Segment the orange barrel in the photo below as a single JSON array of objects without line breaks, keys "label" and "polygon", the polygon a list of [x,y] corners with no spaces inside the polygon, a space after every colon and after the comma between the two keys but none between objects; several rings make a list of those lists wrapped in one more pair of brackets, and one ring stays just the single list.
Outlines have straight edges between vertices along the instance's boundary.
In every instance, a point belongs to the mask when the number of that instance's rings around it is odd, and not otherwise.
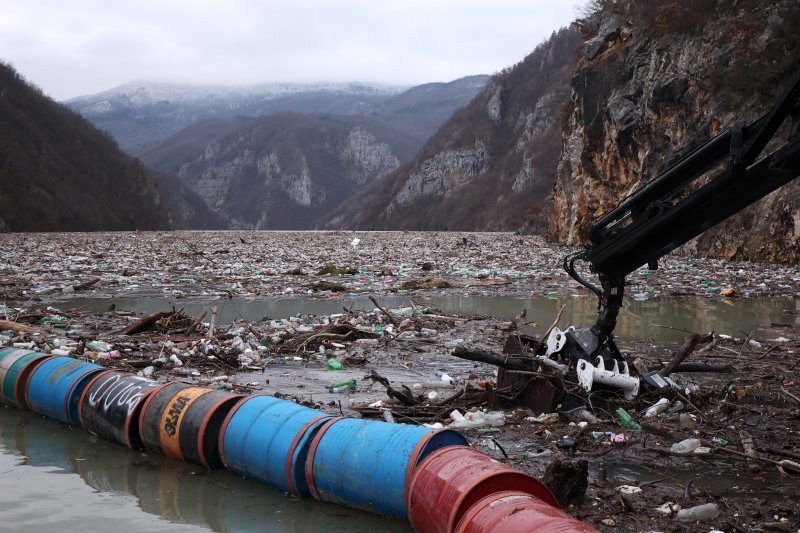
[{"label": "orange barrel", "polygon": [[411,524],[418,533],[451,533],[467,510],[484,497],[497,492],[510,490],[532,495],[549,505],[558,508],[558,502],[551,492],[543,483],[528,475],[491,458],[480,452],[468,447],[451,446],[437,450],[428,455],[418,466],[413,474],[406,494],[407,510]]},{"label": "orange barrel", "polygon": [[28,383],[31,375],[38,366],[52,356],[39,352],[14,348],[0,349],[0,402],[5,404],[24,409],[28,408],[26,395]]},{"label": "orange barrel", "polygon": [[458,523],[454,533],[527,533],[531,531],[542,531],[560,533],[598,533],[595,529],[583,522],[574,518],[562,510],[530,494],[512,491],[501,491],[485,497],[469,508]]},{"label": "orange barrel", "polygon": [[166,456],[201,465],[210,469],[222,467],[218,446],[218,438],[223,420],[242,396],[223,391],[177,383],[171,383],[146,398],[139,421],[139,431],[145,448],[161,453]]},{"label": "orange barrel", "polygon": [[166,385],[156,381],[121,371],[109,370],[94,377],[87,385],[80,397],[78,408],[81,426],[87,431],[101,438],[125,445],[134,450],[139,450],[143,448],[138,422],[143,404],[147,397]]}]

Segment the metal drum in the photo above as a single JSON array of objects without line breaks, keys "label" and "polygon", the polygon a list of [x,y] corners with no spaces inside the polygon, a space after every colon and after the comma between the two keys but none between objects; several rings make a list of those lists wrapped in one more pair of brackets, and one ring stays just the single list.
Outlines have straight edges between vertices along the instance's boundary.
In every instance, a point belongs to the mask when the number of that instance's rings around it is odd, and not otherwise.
[{"label": "metal drum", "polygon": [[78,402],[85,386],[94,375],[105,370],[102,366],[81,361],[70,357],[61,356],[50,358],[41,363],[33,372],[28,383],[27,394],[27,399],[30,409],[38,413],[76,427],[80,427],[80,420],[78,414]]},{"label": "metal drum", "polygon": [[222,423],[227,415],[243,396],[203,387],[196,387],[178,383],[170,383],[148,397],[145,401],[139,421],[140,434],[145,447],[169,457],[204,466],[210,469],[222,467],[218,446],[218,437]]},{"label": "metal drum", "polygon": [[143,449],[138,423],[142,406],[147,397],[166,385],[152,380],[116,370],[109,370],[93,377],[85,387],[79,401],[79,414],[81,426],[89,432],[101,438],[122,444],[134,450]]},{"label": "metal drum", "polygon": [[595,529],[583,522],[574,518],[562,510],[547,503],[534,496],[522,492],[502,491],[485,497],[472,506],[463,516],[455,529],[455,533],[527,533],[531,531],[544,531],[558,533],[597,533]]},{"label": "metal drum", "polygon": [[445,447],[466,447],[467,441],[457,432],[450,430],[435,431],[424,427],[402,424],[395,424],[359,419],[331,419],[323,425],[312,441],[306,462],[306,480],[312,495],[316,499],[345,505],[387,515],[406,518],[406,485],[417,463],[435,450]]},{"label": "metal drum", "polygon": [[552,493],[543,483],[528,475],[491,458],[480,452],[468,447],[450,447],[433,452],[419,464],[408,487],[407,506],[409,519],[414,529],[420,533],[451,533],[467,510],[484,497],[497,492],[510,490],[529,494],[551,506],[558,508],[558,503]]},{"label": "metal drum", "polygon": [[319,411],[302,406],[292,402],[265,395],[254,395],[240,402],[229,414],[223,424],[220,436],[220,454],[225,467],[235,473],[255,480],[283,491],[287,491],[297,496],[308,497],[310,493],[305,477],[305,463],[310,442],[323,423],[332,418]]},{"label": "metal drum", "polygon": [[24,409],[28,409],[26,394],[28,383],[30,376],[38,365],[51,356],[43,353],[23,349],[9,348],[0,350],[0,402],[5,404]]}]

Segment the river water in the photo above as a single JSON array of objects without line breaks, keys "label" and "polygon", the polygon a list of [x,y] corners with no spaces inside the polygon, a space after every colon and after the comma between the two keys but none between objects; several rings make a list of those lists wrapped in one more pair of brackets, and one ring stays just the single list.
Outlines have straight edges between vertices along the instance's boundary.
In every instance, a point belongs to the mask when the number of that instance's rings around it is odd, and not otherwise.
[{"label": "river water", "polygon": [[318,532],[411,532],[407,523],[312,500],[301,500],[225,471],[212,472],[151,453],[134,452],[120,445],[100,440],[88,434],[35,414],[0,405],[0,531],[34,533],[103,532],[193,532],[208,531],[238,533],[261,531],[287,533]]},{"label": "river water", "polygon": [[[410,531],[409,524],[310,500],[300,500],[224,471],[211,472],[150,453],[134,452],[29,412],[0,406],[0,532],[171,532],[194,531],[241,532],[263,531],[288,532],[391,532]],[[615,333],[622,339],[683,340],[686,330],[740,335],[773,323],[799,326],[797,299],[750,299],[731,302],[708,299],[661,298],[644,301],[627,300]],[[322,315],[341,312],[342,307],[373,308],[368,298],[338,301],[310,299],[259,300],[176,301],[153,299],[84,299],[58,303],[62,309],[81,307],[91,310],[106,310],[110,304],[141,313],[164,310],[173,305],[195,316],[213,304],[221,309],[220,323],[241,318],[253,321],[267,316],[278,318],[310,313]],[[560,324],[591,325],[596,317],[596,299],[587,297],[527,299],[507,297],[443,296],[415,299],[415,305],[437,307],[446,313],[477,314],[512,318],[524,308],[528,310],[526,320],[539,323],[533,329],[535,334],[547,328],[562,305],[566,307]],[[386,307],[400,307],[410,304],[407,296],[380,297],[379,302]]]},{"label": "river water", "polygon": [[[659,341],[684,340],[687,331],[705,333],[712,331],[737,336],[746,335],[759,327],[774,324],[800,326],[800,300],[791,298],[753,298],[738,300],[699,298],[660,297],[643,301],[627,298],[614,333],[621,340],[651,339]],[[329,300],[305,298],[260,300],[238,299],[203,300],[154,298],[85,298],[68,300],[56,304],[63,310],[79,308],[95,312],[104,312],[113,304],[117,309],[143,313],[168,310],[173,306],[192,316],[197,316],[214,304],[219,310],[218,323],[229,323],[238,319],[255,321],[268,317],[278,319],[303,314],[328,315],[342,312],[344,308],[355,310],[375,308],[367,297],[359,298]],[[447,296],[414,297],[413,303],[418,306],[432,306],[448,314],[496,316],[510,320],[524,309],[528,310],[525,320],[537,324],[527,329],[526,333],[541,334],[549,327],[560,308],[565,306],[560,325],[592,326],[597,318],[597,299],[592,296],[581,296],[550,298],[520,298],[508,296]],[[399,308],[411,305],[412,301],[408,296],[385,296],[376,299],[383,307]]]}]

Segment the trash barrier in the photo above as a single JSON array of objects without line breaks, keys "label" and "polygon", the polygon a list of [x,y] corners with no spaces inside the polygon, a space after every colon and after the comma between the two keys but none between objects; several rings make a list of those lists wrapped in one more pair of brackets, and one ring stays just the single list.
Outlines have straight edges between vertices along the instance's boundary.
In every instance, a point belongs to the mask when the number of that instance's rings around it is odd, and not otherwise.
[{"label": "trash barrier", "polygon": [[78,410],[81,427],[90,433],[101,438],[124,445],[134,450],[140,450],[144,447],[139,430],[139,420],[144,402],[149,396],[167,385],[122,371],[108,370],[93,377],[87,384],[80,397]]},{"label": "trash barrier", "polygon": [[139,419],[139,431],[145,448],[176,459],[204,466],[209,469],[222,467],[218,446],[218,437],[222,423],[229,412],[243,396],[209,388],[192,386],[179,383],[170,383],[147,398],[142,408],[142,413]]},{"label": "trash barrier", "polygon": [[42,353],[23,349],[7,348],[0,351],[0,403],[23,409],[28,409],[26,394],[30,377],[36,367],[51,356]]},{"label": "trash barrier", "polygon": [[574,518],[559,508],[533,495],[517,491],[501,491],[486,496],[470,507],[459,521],[455,529],[455,533],[527,533],[533,531],[541,531],[561,533],[589,533],[598,531],[587,524]]},{"label": "trash barrier", "polygon": [[440,448],[455,447],[467,449],[467,440],[460,434],[451,430],[432,430],[424,427],[350,418],[335,418],[325,422],[311,442],[305,467],[305,475],[311,494],[315,499],[344,505],[386,515],[406,518],[406,497],[408,482],[420,461]]},{"label": "trash barrier", "polygon": [[66,356],[49,357],[36,367],[31,375],[27,386],[26,397],[30,409],[37,413],[60,421],[74,427],[81,427],[78,411],[78,403],[83,390],[90,379],[98,373],[107,370],[103,367],[92,363],[85,362]]},{"label": "trash barrier", "polygon": [[469,447],[465,438],[457,431],[362,419],[336,417],[286,400],[260,394],[247,396],[175,382],[159,383],[147,378],[85,362],[66,356],[53,356],[22,349],[0,349],[0,399],[6,403],[34,411],[134,450],[145,449],[211,469],[220,467],[299,497],[308,497],[384,515],[410,519],[412,526],[419,532],[448,532],[528,531],[531,523],[546,531],[589,532],[594,530],[560,510],[551,492],[541,482]]},{"label": "trash barrier", "polygon": [[305,478],[305,465],[311,440],[324,423],[333,418],[319,411],[302,406],[292,402],[265,395],[254,395],[237,404],[229,413],[222,426],[219,439],[220,456],[225,467],[235,473],[258,481],[274,488],[302,497],[309,497],[311,493]]},{"label": "trash barrier", "polygon": [[559,505],[552,493],[543,483],[528,475],[491,458],[477,450],[467,447],[447,447],[433,452],[420,462],[411,479],[407,492],[407,511],[409,520],[416,531],[423,533],[451,533],[468,510],[476,503],[485,497],[498,492],[510,490],[528,494],[557,509]]}]

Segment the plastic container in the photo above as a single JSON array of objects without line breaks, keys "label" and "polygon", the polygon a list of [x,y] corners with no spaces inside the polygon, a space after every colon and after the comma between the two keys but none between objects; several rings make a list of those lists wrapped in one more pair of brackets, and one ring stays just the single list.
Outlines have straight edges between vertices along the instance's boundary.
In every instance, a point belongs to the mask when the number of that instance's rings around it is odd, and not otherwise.
[{"label": "plastic container", "polygon": [[654,404],[645,410],[644,415],[643,413],[644,418],[652,418],[665,411],[669,408],[670,403],[668,399],[664,398],[661,398]]},{"label": "plastic container", "polygon": [[361,419],[341,418],[327,421],[312,440],[306,463],[305,476],[312,496],[316,499],[340,504],[381,514],[403,518],[407,517],[406,508],[407,488],[417,464],[429,454],[443,447],[455,447],[467,449],[467,441],[459,433],[449,430],[436,431],[423,427],[404,424],[395,424]]},{"label": "plastic container", "polygon": [[468,447],[451,447],[434,451],[418,465],[407,488],[407,507],[410,524],[420,533],[452,532],[468,510],[481,499],[498,492],[508,490],[530,495],[555,508],[559,507],[556,499],[546,486],[534,478]]},{"label": "plastic container", "polygon": [[323,423],[333,418],[319,411],[302,406],[292,402],[265,395],[255,395],[245,399],[231,411],[222,425],[219,440],[220,453],[223,464],[234,473],[250,478],[283,491],[287,491],[297,496],[307,497],[311,495],[305,476],[305,466],[310,442]]},{"label": "plastic container", "polygon": [[620,406],[615,413],[617,417],[623,425],[631,429],[638,430],[642,430],[641,426],[634,420],[626,410],[621,407]]},{"label": "plastic container", "polygon": [[356,389],[357,383],[355,379],[351,379],[343,382],[332,383],[327,386],[328,391],[334,393],[341,393],[351,391]]},{"label": "plastic container", "polygon": [[686,509],[682,509],[678,511],[676,518],[681,521],[702,521],[715,519],[720,515],[720,511],[716,503],[708,503]]},{"label": "plastic container", "polygon": [[676,443],[671,446],[671,452],[681,454],[688,454],[693,452],[701,446],[701,440],[694,438],[690,438]]}]

